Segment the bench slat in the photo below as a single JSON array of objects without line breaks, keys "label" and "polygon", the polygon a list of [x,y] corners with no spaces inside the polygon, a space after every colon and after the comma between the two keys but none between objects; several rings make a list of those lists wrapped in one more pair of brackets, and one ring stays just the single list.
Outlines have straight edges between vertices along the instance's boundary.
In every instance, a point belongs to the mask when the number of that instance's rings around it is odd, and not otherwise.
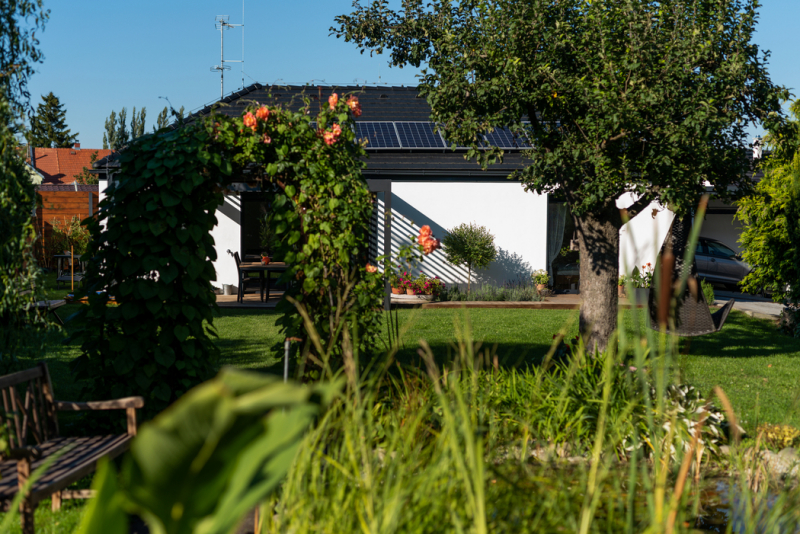
[{"label": "bench slat", "polygon": [[[31,464],[32,472],[45,461],[47,457],[68,446],[74,447],[62,456],[34,483],[30,496],[33,504],[68,486],[94,470],[98,460],[103,457],[114,458],[128,449],[132,435],[98,436],[74,438],[58,438],[45,442],[39,447],[42,452],[42,458]],[[16,471],[16,461],[7,461],[0,464],[0,501],[12,500],[18,489]]]}]

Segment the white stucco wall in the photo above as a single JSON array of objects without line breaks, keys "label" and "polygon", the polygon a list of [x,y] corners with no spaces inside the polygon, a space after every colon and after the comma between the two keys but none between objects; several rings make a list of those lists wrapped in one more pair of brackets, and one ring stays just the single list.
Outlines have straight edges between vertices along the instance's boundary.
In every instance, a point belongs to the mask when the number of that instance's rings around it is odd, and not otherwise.
[{"label": "white stucco wall", "polygon": [[[620,229],[620,246],[619,267],[620,273],[630,274],[636,266],[640,268],[650,262],[654,268],[658,253],[666,237],[674,217],[674,213],[654,202]],[[629,193],[617,199],[617,208],[627,208],[635,201],[635,197]]]},{"label": "white stucco wall", "polygon": [[241,217],[241,207],[240,196],[236,193],[225,194],[224,203],[217,208],[216,215],[218,223],[212,230],[211,234],[214,240],[217,258],[213,263],[216,273],[216,281],[212,282],[215,287],[221,288],[223,284],[238,285],[238,274],[234,259],[227,251],[237,252],[241,255],[241,231],[240,227]]},{"label": "white stucco wall", "polygon": [[[409,235],[417,235],[421,226],[430,225],[436,238],[441,240],[448,229],[463,223],[473,222],[485,226],[494,236],[499,258],[486,269],[473,274],[473,280],[498,285],[521,278],[528,280],[532,270],[546,268],[547,216],[547,196],[525,192],[520,183],[510,182],[396,182],[392,182],[392,248],[394,257]],[[438,276],[448,283],[467,283],[467,269],[448,264],[441,249],[425,258],[421,268],[427,275]]]}]

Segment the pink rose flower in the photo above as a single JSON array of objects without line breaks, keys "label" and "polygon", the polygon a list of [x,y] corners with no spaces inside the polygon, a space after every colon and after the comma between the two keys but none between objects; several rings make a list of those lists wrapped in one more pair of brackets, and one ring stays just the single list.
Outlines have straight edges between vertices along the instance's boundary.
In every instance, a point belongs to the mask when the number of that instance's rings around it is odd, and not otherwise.
[{"label": "pink rose flower", "polygon": [[331,110],[334,110],[338,102],[338,95],[337,93],[333,93],[329,98],[328,100],[329,106]]},{"label": "pink rose flower", "polygon": [[271,137],[265,133],[263,136],[263,143],[268,144],[272,143],[271,142]]}]

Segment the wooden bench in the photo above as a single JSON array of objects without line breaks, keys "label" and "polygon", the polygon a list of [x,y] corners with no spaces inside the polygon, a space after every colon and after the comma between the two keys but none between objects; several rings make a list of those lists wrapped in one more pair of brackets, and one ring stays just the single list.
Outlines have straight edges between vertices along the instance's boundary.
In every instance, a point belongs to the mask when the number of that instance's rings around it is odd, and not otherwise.
[{"label": "wooden bench", "polygon": [[[52,495],[52,510],[58,510],[64,498],[85,498],[91,496],[91,491],[70,492],[65,490],[69,485],[95,470],[97,461],[104,457],[113,458],[126,451],[137,430],[136,409],[144,407],[143,397],[131,397],[115,400],[83,403],[55,401],[47,364],[41,363],[34,368],[0,377],[0,395],[2,402],[0,413],[0,423],[7,428],[10,450],[0,463],[0,501],[6,509],[34,471],[56,452],[63,451],[62,455],[34,482],[20,506],[22,534],[34,534],[34,511],[38,502]],[[56,411],[108,410],[125,409],[127,421],[127,434],[81,437],[65,437],[60,435]]]}]

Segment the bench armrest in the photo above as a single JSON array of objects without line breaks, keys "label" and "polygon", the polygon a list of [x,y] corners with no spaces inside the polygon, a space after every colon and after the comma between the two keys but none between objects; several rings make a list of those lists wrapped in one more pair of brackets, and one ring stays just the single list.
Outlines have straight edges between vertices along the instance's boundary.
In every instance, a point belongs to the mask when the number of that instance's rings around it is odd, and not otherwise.
[{"label": "bench armrest", "polygon": [[65,401],[56,401],[56,408],[60,411],[106,410],[134,408],[142,408],[144,405],[144,399],[140,396],[133,396],[124,398],[105,401],[75,402]]}]

